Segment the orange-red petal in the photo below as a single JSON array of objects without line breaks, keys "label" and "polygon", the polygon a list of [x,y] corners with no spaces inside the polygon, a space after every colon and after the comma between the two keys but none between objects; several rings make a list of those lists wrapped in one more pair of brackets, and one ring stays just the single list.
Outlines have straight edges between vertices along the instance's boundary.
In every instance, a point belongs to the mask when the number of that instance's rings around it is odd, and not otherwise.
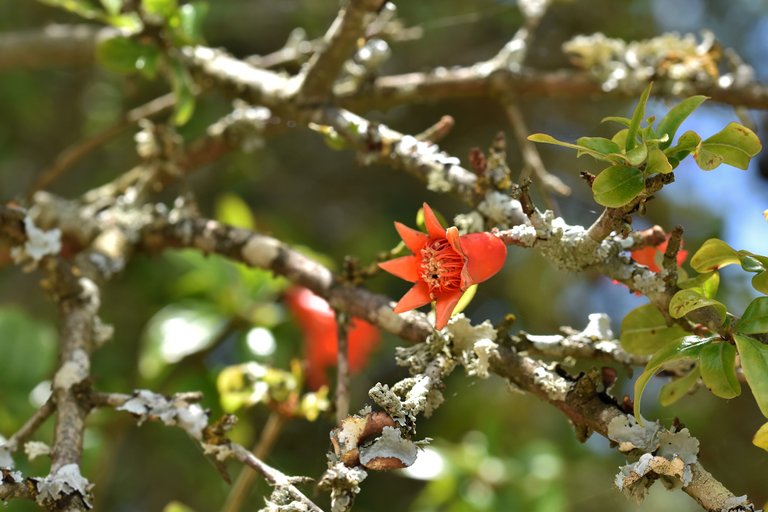
[{"label": "orange-red petal", "polygon": [[423,281],[418,281],[400,300],[392,310],[396,313],[402,313],[422,306],[431,302],[431,299],[428,285]]},{"label": "orange-red petal", "polygon": [[506,245],[497,237],[489,233],[483,232],[464,235],[459,238],[462,252],[466,259],[466,263],[462,273],[462,282],[461,287],[463,291],[473,284],[483,282],[497,273],[504,266],[507,252]]},{"label": "orange-red petal", "polygon": [[448,293],[437,298],[436,303],[436,309],[435,328],[438,330],[442,329],[448,322],[454,309],[463,295],[463,291],[457,291]]},{"label": "orange-red petal", "polygon": [[440,239],[445,238],[445,228],[443,227],[431,208],[427,203],[423,203],[423,212],[425,225],[430,238],[435,239]]},{"label": "orange-red petal", "polygon": [[420,258],[413,255],[409,255],[382,262],[378,264],[378,267],[404,280],[415,283],[420,280]]},{"label": "orange-red petal", "polygon": [[428,241],[430,237],[425,233],[413,229],[399,222],[394,222],[394,224],[398,233],[408,249],[414,254],[418,254]]}]

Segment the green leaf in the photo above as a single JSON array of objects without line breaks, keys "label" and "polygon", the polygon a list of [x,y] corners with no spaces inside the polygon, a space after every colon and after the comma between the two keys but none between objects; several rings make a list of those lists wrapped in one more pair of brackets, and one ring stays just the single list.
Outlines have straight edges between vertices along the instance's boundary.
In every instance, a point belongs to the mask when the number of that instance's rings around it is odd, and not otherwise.
[{"label": "green leaf", "polygon": [[194,512],[194,509],[191,508],[181,503],[181,502],[174,501],[167,504],[164,508],[162,512]]},{"label": "green leaf", "polygon": [[658,309],[652,304],[647,304],[630,311],[624,318],[621,325],[620,343],[627,352],[640,355],[651,355],[671,343],[685,336],[686,332],[678,325],[668,326],[664,317]]},{"label": "green leaf", "polygon": [[718,272],[714,271],[713,272],[705,273],[698,275],[697,277],[684,280],[677,283],[678,287],[682,289],[690,289],[695,291],[708,298],[714,298],[718,289],[720,280]]},{"label": "green leaf", "polygon": [[727,244],[721,240],[713,238],[706,241],[696,252],[691,259],[690,263],[693,268],[700,273],[713,271],[728,265],[740,263],[740,258],[737,252]]},{"label": "green leaf", "polygon": [[734,336],[740,357],[742,369],[758,405],[763,415],[768,417],[768,346],[750,337],[736,334]]},{"label": "green leaf", "polygon": [[662,150],[655,146],[648,154],[648,159],[645,171],[647,175],[660,174],[658,173],[665,174],[673,171],[673,167],[670,163],[667,157]]},{"label": "green leaf", "polygon": [[661,150],[669,147],[681,123],[708,98],[700,95],[690,97],[685,99],[670,109],[660,122],[657,128],[657,132],[661,135],[668,135],[668,141],[660,144]]},{"label": "green leaf", "polygon": [[119,29],[123,35],[134,35],[140,32],[143,28],[143,24],[139,16],[135,13],[128,13],[126,14],[110,15],[106,17],[105,22]]},{"label": "green leaf", "polygon": [[699,355],[699,367],[704,383],[713,394],[723,399],[731,399],[741,394],[741,387],[736,374],[735,367],[736,348],[728,342],[723,341],[719,343],[713,343],[703,347]]},{"label": "green leaf", "polygon": [[232,226],[248,229],[255,229],[255,221],[253,215],[249,206],[240,196],[233,193],[225,193],[217,198],[215,210],[215,216],[217,220]]},{"label": "green leaf", "polygon": [[592,191],[596,202],[603,206],[616,208],[626,204],[642,193],[645,187],[645,182],[642,172],[637,168],[618,165],[614,165],[603,170],[597,177],[592,185]]},{"label": "green leaf", "polygon": [[130,73],[139,71],[152,78],[156,70],[159,51],[153,45],[146,45],[126,37],[119,36],[104,40],[97,46],[97,57],[104,67],[112,71],[122,73]]},{"label": "green leaf", "polygon": [[634,416],[640,420],[640,408],[643,391],[651,378],[666,364],[670,362],[686,358],[693,359],[698,358],[701,349],[708,344],[719,337],[702,338],[697,336],[685,336],[676,343],[670,345],[660,350],[654,354],[646,366],[643,372],[638,378],[634,386]]},{"label": "green leaf", "polygon": [[175,60],[171,64],[171,79],[176,100],[173,118],[174,123],[178,126],[184,125],[191,117],[194,111],[195,105],[195,98],[192,89],[192,80],[184,66],[179,61]]},{"label": "green leaf", "polygon": [[685,289],[677,292],[672,298],[669,305],[669,309],[670,315],[674,318],[681,318],[690,312],[698,309],[711,306],[718,312],[720,319],[720,323],[724,322],[727,311],[725,305],[716,300],[707,297],[693,289]]},{"label": "green leaf", "polygon": [[88,19],[100,19],[104,12],[95,7],[87,0],[40,0],[42,3],[63,9]]},{"label": "green leaf", "polygon": [[198,1],[183,5],[179,10],[179,23],[176,29],[176,34],[183,44],[194,44],[202,41],[202,29],[203,23],[208,11],[208,5],[206,2]]},{"label": "green leaf", "polygon": [[764,294],[768,294],[768,271],[764,271],[755,275],[752,279],[751,283],[753,288],[758,291]]},{"label": "green leaf", "polygon": [[123,0],[101,0],[101,4],[110,15],[115,15],[119,14],[122,8],[123,4]]},{"label": "green leaf", "polygon": [[754,273],[761,272],[766,269],[761,262],[755,258],[748,254],[742,254],[742,251],[739,251],[742,269],[748,272],[752,272]]},{"label": "green leaf", "polygon": [[621,149],[616,143],[608,139],[600,137],[582,137],[577,140],[577,145],[589,149],[596,151],[603,154],[620,153]]},{"label": "green leaf", "polygon": [[473,284],[463,293],[459,301],[455,307],[451,315],[452,316],[456,315],[462,312],[471,302],[475,296],[478,288],[478,284]]},{"label": "green leaf", "polygon": [[679,139],[677,144],[664,150],[665,155],[672,159],[676,160],[678,163],[681,161],[691,153],[697,150],[701,141],[700,135],[692,131],[686,131]]},{"label": "green leaf", "polygon": [[753,444],[758,447],[768,451],[768,423],[764,423],[758,430],[753,438]]},{"label": "green leaf", "polygon": [[626,140],[628,131],[626,128],[619,131],[613,136],[611,140],[621,148],[624,148],[626,144]]},{"label": "green leaf", "polygon": [[744,334],[757,334],[768,333],[768,297],[758,297],[751,302],[747,307],[735,327],[736,332]]},{"label": "green leaf", "polygon": [[628,152],[636,146],[636,136],[642,120],[645,114],[645,107],[652,88],[652,84],[651,82],[643,92],[639,101],[635,109],[631,120],[628,126],[628,130],[625,148]]},{"label": "green leaf", "polygon": [[598,160],[607,161],[612,163],[616,163],[624,160],[623,155],[607,155],[593,149],[583,146],[566,142],[560,141],[549,135],[540,133],[529,135],[527,140],[534,142],[551,144],[577,150],[579,156],[586,154]]},{"label": "green leaf", "polygon": [[604,118],[599,122],[603,123],[608,122],[614,122],[629,128],[631,121],[631,119],[625,117],[613,116],[609,116]]},{"label": "green leaf", "polygon": [[158,16],[166,20],[172,17],[176,12],[178,8],[177,0],[141,0],[142,7],[145,13],[151,16]]},{"label": "green leaf", "polygon": [[648,148],[644,143],[637,146],[631,150],[627,151],[626,156],[627,160],[631,165],[636,166],[640,166],[646,159],[648,155]]},{"label": "green leaf", "polygon": [[694,156],[699,167],[704,170],[711,170],[723,163],[745,170],[749,167],[749,161],[763,148],[755,133],[745,126],[732,122],[719,132],[701,142],[699,149]]},{"label": "green leaf", "polygon": [[698,366],[684,376],[673,380],[662,387],[659,396],[659,401],[662,406],[669,406],[673,404],[688,393],[695,385],[701,375]]}]

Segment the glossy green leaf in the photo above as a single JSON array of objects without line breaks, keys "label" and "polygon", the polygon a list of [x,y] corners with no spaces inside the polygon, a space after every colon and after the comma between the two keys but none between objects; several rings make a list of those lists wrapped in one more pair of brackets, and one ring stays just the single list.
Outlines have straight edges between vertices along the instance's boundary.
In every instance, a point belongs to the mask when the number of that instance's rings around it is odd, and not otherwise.
[{"label": "glossy green leaf", "polygon": [[659,396],[659,401],[662,406],[670,406],[689,393],[696,384],[701,375],[698,366],[685,375],[675,379],[664,385],[661,389]]},{"label": "glossy green leaf", "polygon": [[702,348],[719,337],[703,338],[696,336],[686,336],[677,342],[666,347],[660,350],[654,354],[635,383],[634,388],[634,416],[639,419],[641,402],[643,392],[648,382],[665,364],[682,359],[697,359]]},{"label": "glossy green leaf", "polygon": [[537,133],[528,136],[528,140],[539,143],[545,143],[559,146],[577,150],[579,155],[586,154],[598,160],[607,161],[612,163],[616,163],[624,160],[624,157],[620,155],[607,155],[593,149],[587,147],[558,140],[549,135],[541,133]]},{"label": "glossy green leaf", "polygon": [[721,324],[724,322],[727,311],[725,305],[716,300],[707,297],[693,289],[685,289],[677,292],[672,298],[669,305],[669,309],[670,315],[674,318],[681,318],[692,311],[706,307],[714,307],[719,315]]},{"label": "glossy green leaf", "polygon": [[592,191],[596,202],[603,206],[616,208],[626,204],[643,192],[645,185],[644,176],[638,168],[615,165],[605,169],[597,176],[592,185]]},{"label": "glossy green leaf", "polygon": [[155,73],[160,52],[152,45],[140,43],[130,38],[119,36],[104,40],[97,46],[97,56],[102,65],[109,70],[121,73],[130,73],[139,71],[150,77]]},{"label": "glossy green leaf", "polygon": [[613,116],[609,116],[604,118],[599,122],[603,123],[608,122],[614,122],[629,128],[631,121],[631,119],[625,117]]},{"label": "glossy green leaf", "polygon": [[746,254],[741,254],[741,251],[739,251],[740,255],[740,262],[743,270],[754,273],[761,272],[766,269],[765,268],[762,263],[758,260],[750,255]]},{"label": "glossy green leaf", "polygon": [[627,160],[631,165],[636,166],[640,166],[647,159],[648,155],[648,147],[644,144],[640,144],[633,149],[626,152],[626,156]]},{"label": "glossy green leaf", "polygon": [[625,148],[628,152],[634,148],[637,144],[636,137],[641,122],[645,115],[645,107],[652,88],[652,83],[650,83],[643,92],[637,105],[633,113],[628,129]]},{"label": "glossy green leaf", "polygon": [[168,19],[175,14],[178,8],[177,0],[141,0],[142,7],[145,13],[151,16],[158,16],[164,19]]},{"label": "glossy green leaf", "polygon": [[720,280],[718,272],[714,271],[713,272],[705,273],[699,275],[696,277],[677,282],[678,287],[682,289],[690,289],[695,291],[708,298],[714,298],[719,287]]},{"label": "glossy green leaf", "polygon": [[580,137],[576,142],[578,146],[596,151],[603,154],[620,153],[621,149],[616,143],[608,139],[600,137]]},{"label": "glossy green leaf", "polygon": [[713,394],[721,398],[730,399],[741,394],[741,387],[736,374],[735,368],[736,348],[726,341],[713,343],[703,347],[699,355],[699,367],[704,383]]},{"label": "glossy green leaf", "polygon": [[762,149],[762,145],[753,131],[742,125],[732,122],[719,132],[701,142],[699,149],[695,154],[696,162],[702,170],[711,170],[723,163],[745,170],[748,168],[749,161]]},{"label": "glossy green leaf", "polygon": [[657,128],[657,132],[661,135],[665,134],[669,136],[668,141],[660,144],[661,150],[669,147],[681,123],[708,98],[700,95],[690,97],[685,99],[670,109],[660,122]]},{"label": "glossy green leaf", "polygon": [[754,445],[767,451],[768,451],[768,423],[764,423],[758,430],[755,434],[752,441]]},{"label": "glossy green leaf", "polygon": [[740,258],[737,252],[727,244],[721,240],[713,238],[706,241],[696,252],[691,259],[690,263],[693,268],[700,273],[713,271],[731,264],[740,264]]},{"label": "glossy green leaf", "polygon": [[667,155],[670,160],[675,160],[679,163],[691,153],[696,151],[701,141],[701,137],[696,133],[692,131],[686,131],[678,140],[677,144],[664,150],[665,155]]},{"label": "glossy green leaf", "polygon": [[658,173],[665,174],[673,171],[673,167],[670,163],[667,157],[662,150],[657,147],[655,147],[649,151],[647,163],[645,171],[647,175],[660,174]]},{"label": "glossy green leaf", "polygon": [[194,112],[195,104],[195,98],[192,89],[192,80],[187,71],[180,62],[174,60],[171,65],[171,78],[174,92],[176,99],[173,120],[176,125],[184,125],[191,117]]},{"label": "glossy green leaf", "polygon": [[744,374],[759,407],[763,415],[768,417],[768,346],[753,338],[737,334],[734,336],[740,357],[741,365]]},{"label": "glossy green leaf", "polygon": [[736,331],[743,334],[757,334],[768,333],[768,297],[758,297],[751,302],[747,307],[735,327]]},{"label": "glossy green leaf", "polygon": [[197,1],[182,5],[179,10],[179,24],[177,29],[177,33],[183,44],[194,44],[203,41],[202,32],[203,23],[208,11],[208,6],[207,2]]},{"label": "glossy green leaf", "polygon": [[627,352],[640,355],[651,355],[671,343],[685,336],[686,332],[678,325],[668,326],[664,317],[653,304],[647,304],[630,311],[624,318],[621,325],[620,343]]},{"label": "glossy green leaf", "polygon": [[752,279],[751,283],[753,288],[758,291],[764,294],[768,294],[768,271],[764,271],[755,275]]},{"label": "glossy green leaf", "polygon": [[621,148],[624,148],[626,144],[626,140],[628,129],[625,128],[617,132],[611,139],[611,140]]}]

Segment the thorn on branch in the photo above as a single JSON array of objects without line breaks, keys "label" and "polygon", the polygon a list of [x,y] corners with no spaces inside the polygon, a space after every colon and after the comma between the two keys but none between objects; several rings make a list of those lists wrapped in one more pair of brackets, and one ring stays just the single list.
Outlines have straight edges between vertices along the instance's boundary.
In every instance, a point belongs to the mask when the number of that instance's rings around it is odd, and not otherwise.
[{"label": "thorn on branch", "polygon": [[455,121],[453,117],[449,115],[443,115],[439,121],[416,136],[417,139],[421,141],[426,141],[436,143],[445,137],[455,125]]}]

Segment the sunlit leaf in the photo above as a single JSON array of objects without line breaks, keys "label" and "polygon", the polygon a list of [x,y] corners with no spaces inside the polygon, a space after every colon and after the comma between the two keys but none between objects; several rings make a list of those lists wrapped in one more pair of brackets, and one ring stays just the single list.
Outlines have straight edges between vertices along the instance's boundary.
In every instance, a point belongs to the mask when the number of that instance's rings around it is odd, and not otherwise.
[{"label": "sunlit leaf", "polygon": [[626,152],[626,158],[630,165],[636,166],[640,166],[647,159],[648,153],[648,147],[644,144],[640,144],[633,148],[633,149]]},{"label": "sunlit leaf", "polygon": [[202,32],[203,23],[208,11],[208,2],[196,1],[181,6],[179,10],[179,23],[176,32],[183,44],[194,44],[203,41]]},{"label": "sunlit leaf", "polygon": [[712,238],[706,241],[693,256],[690,261],[691,266],[700,273],[713,271],[728,265],[740,263],[740,258],[737,252],[727,244],[721,240]]},{"label": "sunlit leaf", "polygon": [[596,151],[603,154],[620,153],[621,149],[616,143],[608,139],[600,137],[582,137],[576,140],[576,144],[581,147]]},{"label": "sunlit leaf", "polygon": [[764,423],[758,430],[755,434],[752,441],[754,445],[767,451],[768,451],[768,423]]},{"label": "sunlit leaf", "polygon": [[615,116],[608,116],[603,118],[600,122],[603,123],[610,122],[614,122],[629,128],[631,121],[631,119],[625,117]]},{"label": "sunlit leaf", "polygon": [[667,134],[669,138],[667,142],[659,144],[661,149],[667,148],[671,143],[681,123],[708,98],[705,96],[691,96],[683,100],[669,110],[667,114],[662,119],[657,127],[657,132],[661,135]]},{"label": "sunlit leaf", "polygon": [[628,152],[634,148],[637,144],[636,137],[641,122],[645,115],[645,107],[652,88],[653,83],[650,83],[643,92],[633,113],[628,129],[625,148]]},{"label": "sunlit leaf", "polygon": [[577,150],[579,155],[586,154],[596,159],[613,163],[623,162],[624,158],[622,155],[608,155],[596,150],[587,147],[558,140],[549,135],[541,133],[529,135],[528,140],[535,142],[551,144]]},{"label": "sunlit leaf", "polygon": [[695,154],[696,162],[702,170],[711,170],[723,163],[745,170],[749,167],[749,161],[763,148],[755,133],[745,126],[732,122],[719,132],[701,142],[699,149]]},{"label": "sunlit leaf", "polygon": [[219,196],[216,201],[215,214],[217,220],[226,224],[233,226],[253,230],[255,227],[255,221],[249,205],[239,195],[232,193],[226,193]]},{"label": "sunlit leaf", "polygon": [[703,382],[713,394],[721,398],[730,399],[741,394],[741,387],[736,374],[735,367],[736,348],[726,341],[718,343],[713,343],[704,347],[699,354],[699,366]]},{"label": "sunlit leaf", "polygon": [[191,117],[194,111],[195,105],[195,98],[192,89],[192,80],[188,72],[179,61],[175,60],[171,64],[171,79],[176,100],[173,118],[174,124],[179,125],[184,125]]},{"label": "sunlit leaf", "polygon": [[142,7],[145,13],[151,16],[158,16],[164,19],[168,19],[175,13],[178,8],[177,0],[141,0]]},{"label": "sunlit leaf", "polygon": [[716,300],[707,297],[693,289],[685,289],[677,292],[670,301],[669,308],[670,315],[674,318],[681,318],[692,311],[706,307],[712,307],[717,311],[720,318],[720,323],[724,322],[727,310],[724,304]]},{"label": "sunlit leaf", "polygon": [[673,342],[685,336],[686,332],[678,325],[667,326],[666,319],[653,304],[647,304],[630,311],[624,318],[621,325],[620,344],[628,352],[640,355],[649,355],[654,353]]},{"label": "sunlit leaf", "polygon": [[644,370],[635,383],[634,388],[634,414],[636,418],[641,418],[640,410],[642,395],[645,388],[650,379],[666,364],[681,359],[697,359],[702,348],[719,337],[704,338],[696,336],[686,336],[675,343],[663,348],[653,355]]},{"label": "sunlit leaf", "polygon": [[617,208],[626,204],[643,192],[645,185],[643,174],[639,169],[632,167],[627,167],[619,165],[615,165],[605,169],[597,176],[592,185],[592,189],[595,201],[602,206]]},{"label": "sunlit leaf", "polygon": [[752,279],[751,283],[753,288],[758,291],[764,294],[768,294],[768,271],[764,271],[755,275]]},{"label": "sunlit leaf", "polygon": [[757,334],[768,333],[768,297],[758,297],[751,302],[747,307],[742,316],[737,323],[735,327],[736,331],[743,334]]},{"label": "sunlit leaf", "polygon": [[659,401],[662,406],[670,406],[689,393],[696,384],[701,375],[698,366],[685,375],[675,379],[664,385],[661,389],[659,396]]},{"label": "sunlit leaf", "polygon": [[648,154],[648,159],[645,171],[649,175],[660,173],[664,174],[672,172],[673,168],[664,152],[658,148],[652,148]]},{"label": "sunlit leaf", "polygon": [[156,71],[157,63],[160,54],[157,48],[152,45],[140,43],[130,38],[119,36],[104,40],[97,46],[97,56],[102,65],[106,68],[116,72],[123,73],[141,72],[149,78],[153,77]]},{"label": "sunlit leaf", "polygon": [[763,415],[768,417],[768,346],[753,338],[737,334],[734,336],[739,354],[743,372],[759,407]]},{"label": "sunlit leaf", "polygon": [[475,296],[478,288],[478,284],[474,284],[469,287],[462,295],[459,301],[453,311],[452,316],[460,313],[466,309],[466,308],[471,302]]},{"label": "sunlit leaf", "polygon": [[689,289],[694,290],[707,298],[714,298],[718,289],[720,281],[719,274],[716,270],[712,272],[704,273],[696,277],[677,282],[678,287],[682,289]]}]

